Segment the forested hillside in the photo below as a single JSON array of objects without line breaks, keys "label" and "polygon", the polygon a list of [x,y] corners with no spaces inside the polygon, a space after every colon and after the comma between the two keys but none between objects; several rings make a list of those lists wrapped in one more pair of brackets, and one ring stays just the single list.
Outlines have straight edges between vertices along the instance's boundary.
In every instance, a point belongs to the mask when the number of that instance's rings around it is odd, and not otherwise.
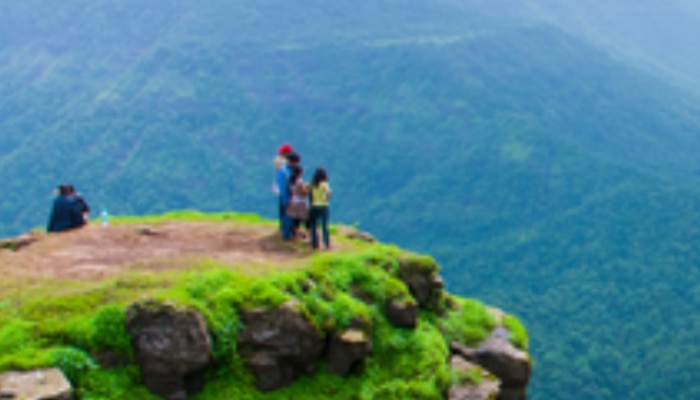
[{"label": "forested hillside", "polygon": [[700,213],[699,175],[700,115],[691,97],[552,26],[514,18],[485,17],[451,2],[335,2],[266,0],[254,4],[208,1],[196,6],[177,1],[107,3],[68,0],[54,11],[44,11],[35,0],[12,5],[0,17],[0,80],[0,169],[6,190],[0,204],[1,232],[8,236],[45,224],[53,186],[62,181],[74,182],[95,208],[105,207],[115,214],[154,213],[183,208],[252,211],[273,216],[276,201],[270,192],[273,152],[282,141],[291,142],[302,154],[308,177],[315,166],[327,166],[335,192],[331,219],[358,224],[382,239],[437,256],[452,291],[486,300],[520,315],[530,330],[536,368],[531,393],[533,399],[611,399],[615,398],[660,399],[694,398],[700,390],[692,373],[698,349],[691,335],[700,321],[693,312],[700,304],[696,223]]},{"label": "forested hillside", "polygon": [[573,35],[599,46],[619,60],[641,68],[658,76],[672,80],[678,86],[700,93],[700,70],[696,67],[700,61],[700,48],[696,45],[700,35],[700,4],[691,0],[669,0],[661,2],[654,0],[638,0],[631,2],[624,0],[593,0],[574,2],[563,2],[556,0],[537,0],[529,1],[507,0],[448,0],[454,5],[470,12],[480,12],[489,15],[521,20],[529,20],[552,24]]}]

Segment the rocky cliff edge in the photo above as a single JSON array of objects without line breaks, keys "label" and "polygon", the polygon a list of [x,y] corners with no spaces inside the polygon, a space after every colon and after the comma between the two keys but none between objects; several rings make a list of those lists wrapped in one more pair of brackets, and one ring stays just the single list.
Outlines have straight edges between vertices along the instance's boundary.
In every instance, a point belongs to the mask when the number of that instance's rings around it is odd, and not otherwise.
[{"label": "rocky cliff edge", "polygon": [[372,236],[347,227],[334,227],[334,251],[313,253],[305,244],[278,241],[275,224],[249,215],[184,212],[145,218],[125,218],[107,227],[94,225],[78,231],[55,235],[33,233],[1,242],[0,271],[5,277],[0,288],[0,399],[68,399],[72,398],[129,399],[288,399],[292,398],[375,399],[524,399],[531,370],[526,331],[515,317],[470,299],[448,294],[434,259],[375,242]]}]

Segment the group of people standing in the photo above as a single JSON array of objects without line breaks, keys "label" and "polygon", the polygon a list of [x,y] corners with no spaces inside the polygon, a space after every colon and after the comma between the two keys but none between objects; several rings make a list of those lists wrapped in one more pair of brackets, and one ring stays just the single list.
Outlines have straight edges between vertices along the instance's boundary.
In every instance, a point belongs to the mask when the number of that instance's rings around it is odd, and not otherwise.
[{"label": "group of people standing", "polygon": [[[276,177],[273,189],[279,198],[279,216],[281,233],[284,240],[304,240],[310,237],[310,245],[315,249],[320,247],[318,230],[321,229],[322,241],[326,250],[330,249],[329,218],[329,201],[332,194],[326,169],[320,167],[316,169],[309,185],[304,181],[303,176],[304,171],[301,165],[301,158],[289,144],[283,144],[278,150],[274,162],[276,170]],[[63,184],[58,186],[47,228],[47,232],[59,232],[81,227],[87,224],[90,212],[90,208],[84,198],[77,193],[73,185]]]},{"label": "group of people standing", "polygon": [[56,191],[57,196],[54,201],[47,229],[48,232],[59,232],[81,227],[85,225],[88,221],[90,211],[90,207],[83,197],[76,191],[73,185],[62,184],[57,187]]},{"label": "group of people standing", "polygon": [[[310,235],[310,243],[313,249],[319,248],[319,241],[318,228],[321,229],[323,243],[326,249],[330,249],[329,220],[329,200],[332,194],[327,173],[324,168],[317,168],[309,185],[303,179],[303,169],[301,165],[301,158],[289,144],[283,144],[278,150],[274,163],[276,170],[276,178],[273,190],[279,196],[279,216],[281,233],[284,240],[303,240]],[[302,228],[306,229],[306,234]]]}]

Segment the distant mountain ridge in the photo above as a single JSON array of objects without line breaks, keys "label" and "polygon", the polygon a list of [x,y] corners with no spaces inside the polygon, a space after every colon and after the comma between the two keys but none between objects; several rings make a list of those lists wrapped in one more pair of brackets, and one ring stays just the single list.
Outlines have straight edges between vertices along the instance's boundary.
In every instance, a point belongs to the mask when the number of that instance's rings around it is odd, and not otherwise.
[{"label": "distant mountain ridge", "polygon": [[494,16],[551,24],[606,51],[619,60],[673,82],[678,86],[698,94],[700,90],[700,71],[697,67],[700,55],[697,43],[700,38],[700,7],[697,2],[686,0],[674,0],[662,2],[651,0],[636,1],[632,3],[624,0],[597,0],[582,2],[562,2],[555,0],[536,0],[527,2],[508,0],[485,1],[481,0],[451,0],[450,3],[467,11],[484,13]]}]

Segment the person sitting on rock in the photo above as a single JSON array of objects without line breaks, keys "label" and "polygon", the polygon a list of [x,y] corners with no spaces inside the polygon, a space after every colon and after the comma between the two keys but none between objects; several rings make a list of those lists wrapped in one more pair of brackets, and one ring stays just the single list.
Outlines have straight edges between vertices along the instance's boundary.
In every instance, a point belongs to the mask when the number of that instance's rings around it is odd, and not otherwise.
[{"label": "person sitting on rock", "polygon": [[71,195],[70,185],[61,185],[57,188],[58,194],[54,200],[52,209],[47,228],[47,232],[60,232],[81,227],[86,224],[83,213],[83,209],[74,196]]},{"label": "person sitting on rock", "polygon": [[84,221],[87,223],[89,220],[90,209],[89,205],[85,200],[83,196],[78,193],[73,185],[66,185],[69,191],[69,195],[75,198],[78,207],[80,211],[83,216]]}]

